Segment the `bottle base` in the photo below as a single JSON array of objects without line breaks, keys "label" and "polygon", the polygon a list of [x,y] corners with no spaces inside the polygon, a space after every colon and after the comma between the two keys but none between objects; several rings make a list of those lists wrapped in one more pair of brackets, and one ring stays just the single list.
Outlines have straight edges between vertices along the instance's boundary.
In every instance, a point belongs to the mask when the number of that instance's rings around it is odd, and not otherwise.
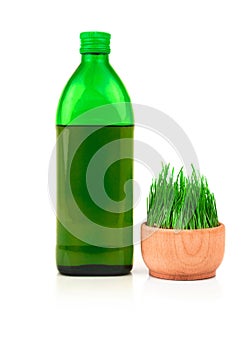
[{"label": "bottle base", "polygon": [[75,276],[113,276],[124,275],[129,274],[132,268],[132,265],[111,265],[93,264],[89,264],[91,265],[69,266],[63,266],[59,265],[57,266],[58,270],[62,275]]}]

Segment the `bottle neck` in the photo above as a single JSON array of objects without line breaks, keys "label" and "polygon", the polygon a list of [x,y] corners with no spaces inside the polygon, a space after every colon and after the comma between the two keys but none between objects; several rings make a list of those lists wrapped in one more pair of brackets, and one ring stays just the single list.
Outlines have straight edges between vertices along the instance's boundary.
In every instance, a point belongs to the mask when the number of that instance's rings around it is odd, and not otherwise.
[{"label": "bottle neck", "polygon": [[83,63],[109,63],[109,55],[106,53],[87,53],[80,56],[82,56],[81,61]]}]

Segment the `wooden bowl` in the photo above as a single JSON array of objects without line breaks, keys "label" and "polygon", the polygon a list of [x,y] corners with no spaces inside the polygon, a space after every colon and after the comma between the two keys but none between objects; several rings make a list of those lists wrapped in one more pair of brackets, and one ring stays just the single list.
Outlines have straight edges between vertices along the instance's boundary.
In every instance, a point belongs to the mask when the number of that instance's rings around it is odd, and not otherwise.
[{"label": "wooden bowl", "polygon": [[141,246],[143,259],[149,270],[150,275],[159,278],[174,280],[196,280],[210,278],[216,276],[216,270],[221,263],[224,255],[225,243],[225,227],[222,223],[217,227],[205,229],[185,230],[178,231],[171,229],[165,229],[150,227],[143,223],[141,226]]}]

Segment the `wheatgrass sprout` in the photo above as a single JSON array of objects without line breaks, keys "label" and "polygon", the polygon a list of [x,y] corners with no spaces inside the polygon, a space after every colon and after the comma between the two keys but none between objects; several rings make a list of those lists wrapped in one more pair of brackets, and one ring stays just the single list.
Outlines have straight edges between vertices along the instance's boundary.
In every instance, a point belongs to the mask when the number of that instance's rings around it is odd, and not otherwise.
[{"label": "wheatgrass sprout", "polygon": [[175,179],[174,172],[174,167],[170,168],[170,164],[163,164],[162,169],[157,179],[153,179],[150,189],[149,195],[147,199],[147,225],[155,227],[173,229],[198,229],[215,227],[219,225],[216,203],[214,195],[209,189],[207,180],[203,175],[202,177],[193,165],[191,176],[186,176],[182,167]]}]

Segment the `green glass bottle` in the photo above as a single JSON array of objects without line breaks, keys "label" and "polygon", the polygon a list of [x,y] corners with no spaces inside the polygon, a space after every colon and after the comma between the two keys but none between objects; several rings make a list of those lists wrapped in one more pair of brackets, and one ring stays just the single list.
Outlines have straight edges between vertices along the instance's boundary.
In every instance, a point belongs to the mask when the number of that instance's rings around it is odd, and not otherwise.
[{"label": "green glass bottle", "polygon": [[66,85],[59,102],[56,121],[57,137],[57,241],[56,254],[57,266],[60,273],[68,275],[121,275],[129,273],[132,267],[133,255],[133,188],[132,184],[133,174],[133,113],[129,96],[122,82],[109,63],[110,43],[110,34],[102,32],[85,32],[80,34],[81,46],[80,51],[82,59],[80,64]]}]

